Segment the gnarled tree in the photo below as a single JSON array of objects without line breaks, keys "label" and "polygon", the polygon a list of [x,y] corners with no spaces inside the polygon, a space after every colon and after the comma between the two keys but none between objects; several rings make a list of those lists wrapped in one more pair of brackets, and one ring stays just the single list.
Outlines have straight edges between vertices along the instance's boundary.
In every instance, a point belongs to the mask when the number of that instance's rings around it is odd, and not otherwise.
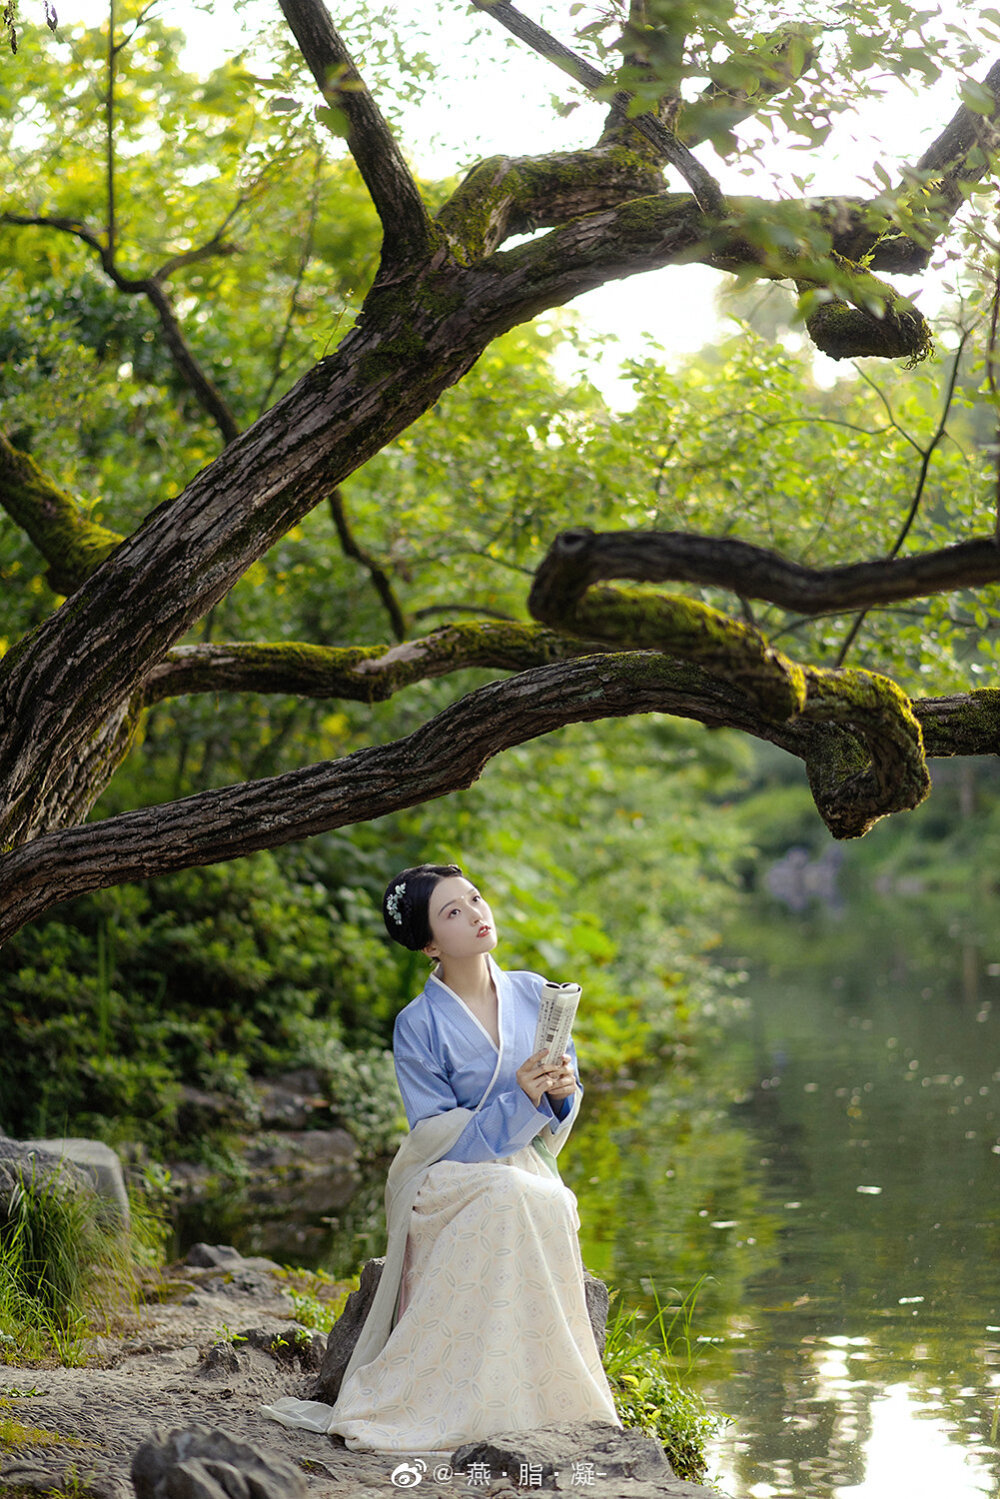
[{"label": "gnarled tree", "polygon": [[[912,701],[889,678],[851,667],[823,668],[780,652],[747,617],[747,601],[766,600],[803,615],[857,610],[1000,581],[1000,548],[992,532],[928,554],[880,556],[813,571],[743,540],[681,532],[572,530],[554,538],[527,602],[533,622],[478,619],[414,635],[394,595],[389,568],[355,540],[339,486],[429,409],[498,336],[608,280],[699,262],[740,277],[782,281],[797,289],[810,338],[830,356],[920,360],[931,345],[928,323],[884,275],[920,275],[966,202],[992,180],[1000,102],[1000,65],[955,77],[964,101],[931,147],[873,196],[765,199],[727,191],[740,124],[775,109],[808,134],[832,82],[822,73],[823,33],[791,22],[765,34],[722,6],[633,0],[601,68],[503,0],[476,0],[479,10],[571,76],[575,87],[606,107],[599,138],[572,151],[480,161],[434,212],[321,0],[282,0],[282,14],[322,99],[321,117],[344,137],[382,224],[379,260],[352,327],[272,407],[242,424],[217,377],[196,352],[171,284],[186,271],[240,255],[230,212],[200,245],[176,240],[145,270],[125,269],[116,199],[116,64],[131,35],[108,28],[103,114],[106,212],[100,225],[81,218],[69,187],[63,203],[10,197],[0,216],[8,234],[71,238],[120,295],[146,304],[181,385],[216,429],[222,451],[126,536],[90,520],[91,501],[42,470],[13,431],[0,441],[0,504],[45,560],[52,589],[65,596],[0,662],[0,938],[72,894],[278,845],[429,799],[471,783],[494,754],[567,723],[656,711],[743,730],[803,758],[819,810],[836,837],[861,835],[879,817],[918,805],[929,787],[926,756],[997,752],[997,691]],[[87,822],[152,704],[190,692],[278,692],[376,703],[412,683],[474,665],[502,673],[399,740],[335,760]],[[391,619],[393,646],[186,641],[190,631],[278,541],[318,505],[329,505],[344,551],[366,569]],[[608,586],[621,580],[720,588],[743,602],[731,615],[687,595]],[[856,29],[879,63],[874,37],[888,21],[903,46],[907,8],[893,2]],[[326,187],[320,172],[302,184],[301,217],[306,220]],[[728,155],[718,177],[697,152],[708,141]],[[831,24],[852,30],[842,6]]]}]

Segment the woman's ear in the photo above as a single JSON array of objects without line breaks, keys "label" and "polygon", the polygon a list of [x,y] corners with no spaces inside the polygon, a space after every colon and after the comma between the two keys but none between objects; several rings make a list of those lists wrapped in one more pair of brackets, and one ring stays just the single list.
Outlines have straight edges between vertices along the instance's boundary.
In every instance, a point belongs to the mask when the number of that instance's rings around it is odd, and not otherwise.
[{"label": "woman's ear", "polygon": [[429,960],[434,961],[440,957],[440,950],[438,946],[435,942],[430,942],[422,948],[422,952]]}]

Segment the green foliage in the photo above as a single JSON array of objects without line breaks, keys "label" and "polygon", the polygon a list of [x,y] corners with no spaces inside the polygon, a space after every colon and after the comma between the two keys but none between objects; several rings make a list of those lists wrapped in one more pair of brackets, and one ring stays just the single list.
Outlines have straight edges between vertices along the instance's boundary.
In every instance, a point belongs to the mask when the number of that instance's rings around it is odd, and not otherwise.
[{"label": "green foliage", "polygon": [[608,1324],[603,1361],[619,1417],[625,1427],[634,1427],[660,1440],[677,1477],[696,1482],[704,1476],[707,1467],[705,1446],[730,1419],[713,1413],[698,1394],[682,1382],[690,1375],[693,1359],[692,1321],[701,1281],[686,1295],[671,1290],[670,1295],[679,1298],[676,1306],[657,1305],[657,1314],[641,1328],[637,1309],[626,1310],[619,1298]]},{"label": "green foliage", "polygon": [[[341,1025],[341,1012],[383,1006],[390,967],[383,942],[368,932],[341,918],[337,905],[322,886],[302,883],[283,872],[272,855],[179,877],[175,880],[83,899],[17,936],[0,954],[7,1022],[12,1042],[0,1061],[0,1089],[4,1127],[26,1138],[66,1128],[117,1140],[138,1139],[157,1150],[184,1138],[188,1150],[257,1117],[250,1077],[308,1064],[330,1071],[336,1106],[358,1131],[362,1144],[380,1146],[389,1129],[385,1063],[379,1050],[351,1057],[341,1036],[356,1040],[359,1033]],[[188,1089],[209,1095],[213,1109],[207,1118]]]},{"label": "green foliage", "polygon": [[55,1173],[44,1178],[25,1172],[17,1189],[0,1208],[0,1361],[16,1363],[54,1352],[61,1362],[78,1362],[84,1333],[124,1302],[135,1301],[138,1264],[150,1257],[149,1217],[141,1227],[135,1240],[107,1217],[98,1198],[88,1189],[74,1186]]},{"label": "green foliage", "polygon": [[307,1271],[297,1267],[284,1267],[281,1274],[293,1308],[295,1320],[305,1328],[328,1333],[342,1314],[348,1297],[359,1286],[356,1276],[346,1282],[334,1280],[323,1271]]}]

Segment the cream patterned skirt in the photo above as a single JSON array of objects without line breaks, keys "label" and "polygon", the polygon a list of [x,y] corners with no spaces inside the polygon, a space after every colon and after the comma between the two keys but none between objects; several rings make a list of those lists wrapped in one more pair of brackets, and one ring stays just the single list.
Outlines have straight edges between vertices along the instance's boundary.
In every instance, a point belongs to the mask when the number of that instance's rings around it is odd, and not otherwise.
[{"label": "cream patterned skirt", "polygon": [[400,1296],[401,1314],[381,1354],[345,1379],[328,1431],[342,1433],[348,1447],[392,1452],[442,1451],[504,1431],[532,1429],[551,1422],[598,1420],[618,1424],[586,1310],[575,1197],[548,1169],[533,1148],[525,1147],[507,1159],[473,1164],[442,1160],[428,1167],[413,1208]]}]

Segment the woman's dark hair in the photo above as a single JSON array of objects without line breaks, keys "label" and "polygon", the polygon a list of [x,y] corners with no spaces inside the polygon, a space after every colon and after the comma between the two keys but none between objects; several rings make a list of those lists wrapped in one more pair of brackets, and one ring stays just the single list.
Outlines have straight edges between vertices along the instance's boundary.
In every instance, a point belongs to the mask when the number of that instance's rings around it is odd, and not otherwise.
[{"label": "woman's dark hair", "polygon": [[387,930],[391,938],[412,951],[421,951],[432,939],[428,911],[431,894],[435,886],[443,879],[463,875],[461,868],[455,864],[444,865],[422,864],[402,871],[390,881],[383,899],[383,916]]}]

